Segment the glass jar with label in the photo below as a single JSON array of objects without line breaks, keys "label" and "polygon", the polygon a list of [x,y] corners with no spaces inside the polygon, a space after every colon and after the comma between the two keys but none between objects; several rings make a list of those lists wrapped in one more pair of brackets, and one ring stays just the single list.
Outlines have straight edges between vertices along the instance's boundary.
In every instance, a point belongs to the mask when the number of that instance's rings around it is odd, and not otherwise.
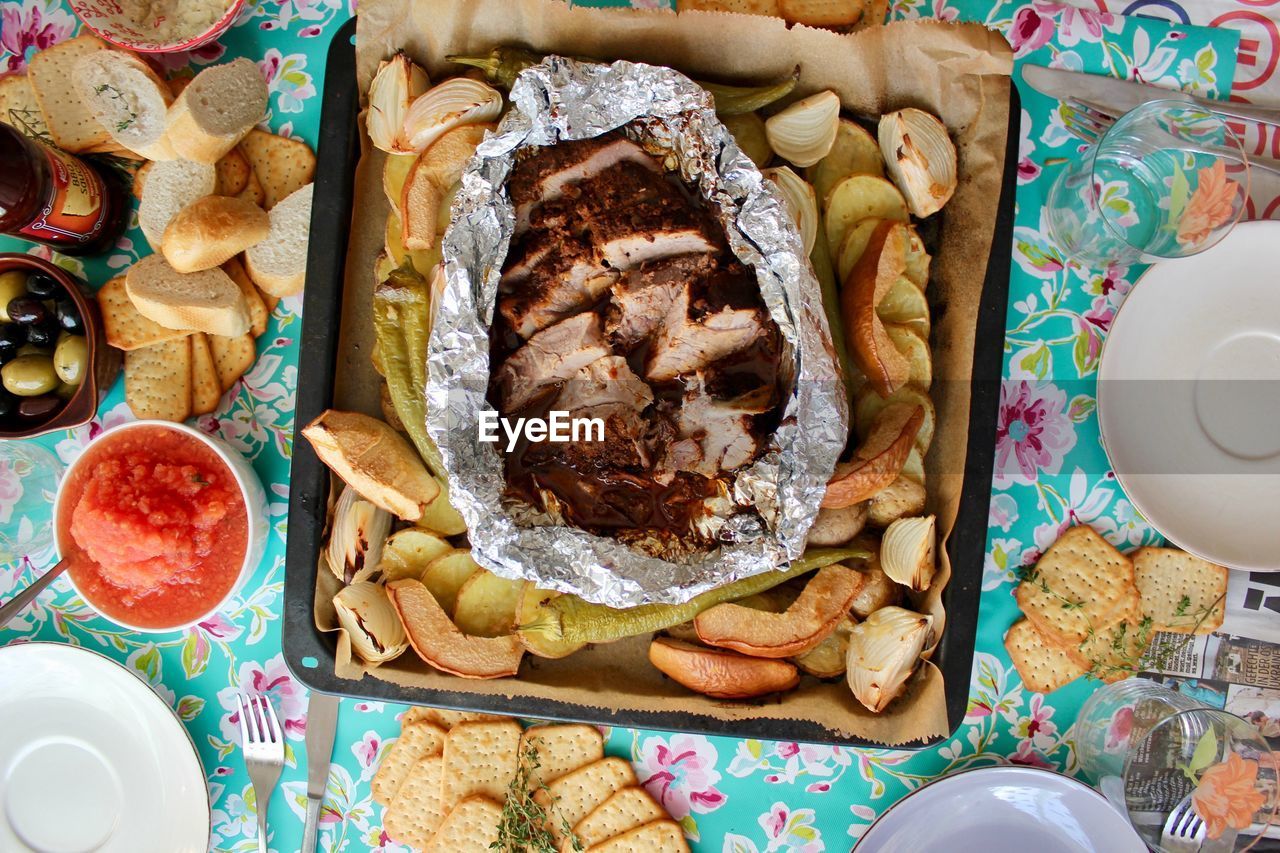
[{"label": "glass jar with label", "polygon": [[125,227],[129,201],[120,182],[104,174],[91,163],[26,136],[8,125],[0,124],[0,232],[45,244],[64,254],[78,255],[104,252],[112,246]]}]

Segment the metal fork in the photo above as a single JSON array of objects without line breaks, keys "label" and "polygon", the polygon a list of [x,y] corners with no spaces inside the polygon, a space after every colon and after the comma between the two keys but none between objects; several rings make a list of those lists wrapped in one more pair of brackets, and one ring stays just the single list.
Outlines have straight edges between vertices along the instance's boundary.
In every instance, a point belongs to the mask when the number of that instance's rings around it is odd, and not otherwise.
[{"label": "metal fork", "polygon": [[259,853],[267,853],[267,816],[269,802],[280,777],[285,760],[284,733],[273,705],[266,695],[255,693],[237,695],[240,712],[241,743],[244,762],[254,788],[257,812]]},{"label": "metal fork", "polygon": [[1168,853],[1199,853],[1207,837],[1207,828],[1205,822],[1196,812],[1189,794],[1181,800],[1168,817],[1163,827],[1161,837],[1161,847]]},{"label": "metal fork", "polygon": [[[1063,101],[1065,108],[1061,113],[1065,128],[1073,135],[1084,142],[1091,145],[1097,144],[1101,138],[1119,117],[1116,113],[1089,101],[1075,98],[1070,98]],[[1248,155],[1248,166],[1280,174],[1280,160],[1259,155]],[[1223,152],[1212,152],[1234,162],[1243,162],[1242,158],[1234,158]],[[1191,150],[1204,151],[1193,146],[1187,146]]]}]

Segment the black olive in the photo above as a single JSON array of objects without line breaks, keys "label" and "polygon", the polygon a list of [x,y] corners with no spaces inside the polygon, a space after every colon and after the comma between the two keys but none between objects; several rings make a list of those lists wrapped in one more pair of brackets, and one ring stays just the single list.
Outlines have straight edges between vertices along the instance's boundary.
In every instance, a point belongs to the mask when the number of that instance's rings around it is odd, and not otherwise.
[{"label": "black olive", "polygon": [[26,398],[19,402],[17,408],[18,416],[25,420],[44,420],[60,409],[66,401],[55,393],[47,393],[42,395]]},{"label": "black olive", "polygon": [[13,322],[24,325],[37,324],[43,323],[48,317],[49,313],[42,301],[32,297],[20,297],[11,301],[7,307],[7,313]]},{"label": "black olive", "polygon": [[63,292],[62,286],[51,276],[39,272],[28,275],[26,287],[29,294],[40,299],[48,299],[56,296]]},{"label": "black olive", "polygon": [[82,335],[84,329],[83,322],[75,302],[69,298],[63,298],[56,301],[55,312],[57,323],[61,329]]},{"label": "black olive", "polygon": [[49,347],[55,344],[57,336],[57,331],[56,327],[48,323],[43,323],[39,324],[34,324],[27,327],[27,342],[35,346],[42,347]]},{"label": "black olive", "polygon": [[6,420],[10,418],[16,413],[19,402],[17,397],[6,390],[0,389],[0,421]]},{"label": "black olive", "polygon": [[26,336],[22,328],[12,324],[0,324],[0,355],[7,354],[11,356],[16,352],[17,348],[26,342]]}]

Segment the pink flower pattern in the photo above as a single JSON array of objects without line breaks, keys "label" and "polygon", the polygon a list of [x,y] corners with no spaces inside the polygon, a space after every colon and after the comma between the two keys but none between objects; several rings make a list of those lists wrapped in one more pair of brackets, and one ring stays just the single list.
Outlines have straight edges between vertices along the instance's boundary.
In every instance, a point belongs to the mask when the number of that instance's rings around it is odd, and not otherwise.
[{"label": "pink flower pattern", "polygon": [[0,49],[9,54],[0,73],[16,73],[24,71],[31,54],[71,36],[75,29],[75,19],[55,3],[47,3],[40,0],[25,0],[21,3],[6,3],[0,13]]},{"label": "pink flower pattern", "polygon": [[654,798],[678,821],[692,813],[706,814],[725,804],[726,797],[716,786],[722,776],[716,768],[718,753],[713,744],[705,737],[685,734],[674,734],[668,741],[659,735],[645,738],[636,759],[639,781]]},{"label": "pink flower pattern", "polygon": [[1066,413],[1067,396],[1064,391],[1049,383],[1037,384],[1025,381],[1008,381],[1002,384],[997,427],[995,471],[995,484],[1001,488],[1012,483],[1033,484],[1041,473],[1058,474],[1065,454],[1076,444],[1076,433]]}]

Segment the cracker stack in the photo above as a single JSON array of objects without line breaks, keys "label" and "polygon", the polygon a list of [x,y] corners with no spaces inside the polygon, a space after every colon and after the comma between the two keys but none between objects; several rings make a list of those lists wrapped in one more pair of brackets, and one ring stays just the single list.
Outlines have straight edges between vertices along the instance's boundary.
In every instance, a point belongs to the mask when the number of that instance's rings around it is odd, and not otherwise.
[{"label": "cracker stack", "polygon": [[1134,675],[1157,630],[1188,634],[1209,634],[1223,623],[1228,570],[1175,549],[1144,547],[1126,557],[1087,525],[1068,529],[1041,557],[1018,585],[1015,596],[1024,617],[1009,628],[1004,645],[1026,686],[1036,692],[1050,692],[1085,674],[1109,682]]},{"label": "cracker stack", "polygon": [[688,851],[682,830],[638,783],[629,762],[603,755],[603,740],[597,728],[582,724],[542,725],[524,729],[515,719],[426,708],[412,708],[402,718],[402,735],[387,748],[372,782],[374,800],[384,806],[384,829],[396,842],[424,851],[488,853],[492,845],[511,847],[513,838],[540,837],[539,849],[553,846],[562,851]]}]

